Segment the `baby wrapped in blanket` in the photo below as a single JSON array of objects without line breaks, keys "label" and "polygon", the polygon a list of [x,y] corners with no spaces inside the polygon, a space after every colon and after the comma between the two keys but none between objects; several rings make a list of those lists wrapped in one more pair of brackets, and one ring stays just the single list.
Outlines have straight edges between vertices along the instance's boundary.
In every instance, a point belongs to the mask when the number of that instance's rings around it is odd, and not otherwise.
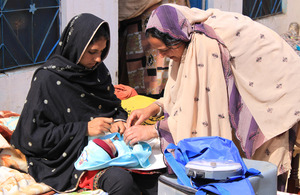
[{"label": "baby wrapped in blanket", "polygon": [[[116,166],[135,169],[151,170],[156,169],[164,168],[163,157],[159,148],[157,148],[158,143],[156,142],[160,140],[150,140],[148,143],[144,142],[140,142],[132,146],[126,144],[123,139],[123,136],[118,133],[113,133],[97,138],[91,137],[87,146],[83,150],[80,156],[75,163],[75,168],[79,170],[98,170],[106,168],[112,166]],[[154,150],[152,154],[152,149]]]}]

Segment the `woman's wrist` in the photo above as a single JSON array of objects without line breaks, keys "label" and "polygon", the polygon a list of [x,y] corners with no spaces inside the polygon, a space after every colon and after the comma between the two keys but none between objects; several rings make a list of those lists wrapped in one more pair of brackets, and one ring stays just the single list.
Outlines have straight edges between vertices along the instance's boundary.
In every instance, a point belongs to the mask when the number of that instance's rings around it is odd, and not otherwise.
[{"label": "woman's wrist", "polygon": [[155,134],[156,135],[155,138],[159,137],[158,123],[157,122],[154,126]]}]

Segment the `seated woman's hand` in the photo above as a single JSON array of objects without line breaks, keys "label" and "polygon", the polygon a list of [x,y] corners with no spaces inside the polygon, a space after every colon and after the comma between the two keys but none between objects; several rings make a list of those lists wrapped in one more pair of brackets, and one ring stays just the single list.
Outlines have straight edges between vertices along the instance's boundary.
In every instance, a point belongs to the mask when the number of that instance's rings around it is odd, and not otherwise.
[{"label": "seated woman's hand", "polygon": [[111,130],[112,126],[111,124],[114,122],[113,118],[99,117],[98,117],[88,122],[87,136],[97,136],[106,132],[109,132]]},{"label": "seated woman's hand", "polygon": [[134,145],[136,143],[140,141],[147,141],[153,138],[159,137],[158,136],[158,135],[154,125],[135,125],[125,130],[124,135],[124,140],[126,144]]},{"label": "seated woman's hand", "polygon": [[126,123],[122,121],[116,121],[118,122],[113,122],[115,123],[111,124],[111,129],[109,130],[113,133],[116,132],[120,132],[118,133],[123,134],[126,128]]}]

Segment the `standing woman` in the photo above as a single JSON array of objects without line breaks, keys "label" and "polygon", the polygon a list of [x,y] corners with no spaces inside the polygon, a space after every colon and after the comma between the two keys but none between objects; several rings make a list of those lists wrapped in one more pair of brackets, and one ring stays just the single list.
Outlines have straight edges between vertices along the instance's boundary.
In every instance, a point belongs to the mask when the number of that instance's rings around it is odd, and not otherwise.
[{"label": "standing woman", "polygon": [[29,173],[38,182],[43,182],[56,191],[63,192],[75,191],[79,188],[102,189],[110,194],[139,194],[139,190],[132,177],[131,173],[121,168],[115,167],[98,171],[79,171],[75,169],[74,164],[88,140],[88,136],[96,136],[103,135],[107,132],[123,132],[125,128],[124,122],[127,118],[127,113],[121,108],[121,102],[115,95],[109,71],[103,62],[108,53],[110,40],[109,28],[108,23],[93,15],[84,13],[76,16],[66,26],[54,55],[42,66],[35,71],[27,98],[16,129],[12,136],[11,142],[14,147],[21,150],[26,156],[29,168]]},{"label": "standing woman", "polygon": [[[247,158],[268,161],[278,166],[278,175],[286,174],[291,168],[291,150],[293,146],[300,116],[300,67],[300,58],[293,50],[277,33],[241,14],[211,9],[205,11],[195,8],[190,8],[173,4],[166,4],[160,6],[152,12],[147,25],[146,35],[152,47],[158,50],[160,54],[171,59],[168,79],[163,97],[146,108],[132,112],[127,121],[128,127],[125,132],[125,141],[133,143],[155,137],[160,136],[163,150],[171,142],[177,142],[182,139],[190,137],[209,136],[219,136],[232,139],[232,131],[239,142],[241,148]],[[146,128],[140,125],[145,119],[160,113],[165,112],[165,120]]]}]

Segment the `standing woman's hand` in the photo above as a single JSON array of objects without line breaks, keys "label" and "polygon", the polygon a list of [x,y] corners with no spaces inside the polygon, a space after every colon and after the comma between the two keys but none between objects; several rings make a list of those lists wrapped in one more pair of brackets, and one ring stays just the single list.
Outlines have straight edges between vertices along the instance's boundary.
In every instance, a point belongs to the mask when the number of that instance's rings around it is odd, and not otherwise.
[{"label": "standing woman's hand", "polygon": [[88,122],[87,136],[97,136],[106,132],[110,132],[110,130],[112,127],[112,125],[110,125],[114,122],[113,118],[99,117],[98,117]]},{"label": "standing woman's hand", "polygon": [[147,141],[153,138],[157,138],[158,136],[157,130],[155,129],[155,125],[135,125],[131,127],[124,132],[124,140],[126,144],[134,145],[136,143],[142,141]]},{"label": "standing woman's hand", "polygon": [[156,104],[152,103],[154,104],[152,104],[145,108],[134,110],[130,115],[127,120],[127,128],[132,127],[130,126],[138,125],[142,124],[144,121],[148,119],[152,116],[154,116],[160,112],[160,107]]},{"label": "standing woman's hand", "polygon": [[151,115],[148,113],[147,112],[146,108],[142,108],[144,109],[139,109],[132,111],[130,115],[127,120],[127,128],[128,128],[134,125],[139,125],[149,118],[150,118]]}]

